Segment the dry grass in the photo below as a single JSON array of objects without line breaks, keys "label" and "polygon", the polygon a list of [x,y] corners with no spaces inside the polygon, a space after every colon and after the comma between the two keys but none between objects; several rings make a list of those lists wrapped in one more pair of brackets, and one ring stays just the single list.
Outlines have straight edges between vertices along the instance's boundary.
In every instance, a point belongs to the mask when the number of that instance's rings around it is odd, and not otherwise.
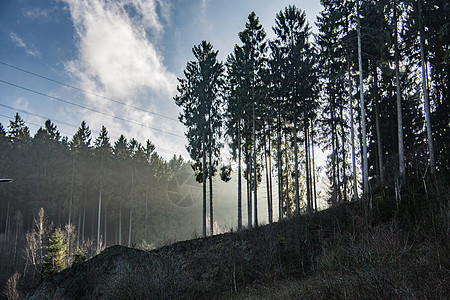
[{"label": "dry grass", "polygon": [[[417,187],[417,182],[404,183],[417,188],[405,188],[401,202],[396,202],[389,188],[379,192],[373,200],[374,207],[369,211],[365,202],[343,204],[315,214],[302,216],[258,228],[177,243],[147,252],[117,247],[107,249],[97,257],[61,274],[61,283],[51,287],[58,289],[62,284],[64,275],[68,280],[66,291],[82,293],[89,289],[91,294],[76,294],[89,298],[116,299],[440,299],[447,299],[449,294],[450,262],[449,190],[446,182],[439,184],[431,180]],[[85,287],[69,285],[75,276],[85,278],[92,276],[91,284]],[[101,286],[93,283],[99,274],[105,274]],[[108,257],[112,261],[104,263]],[[97,264],[100,270],[94,269]]]},{"label": "dry grass", "polygon": [[320,251],[314,258],[314,267],[306,276],[282,278],[269,285],[258,283],[250,285],[241,293],[236,295],[235,299],[450,299],[450,261],[449,192],[447,183],[432,185],[425,191],[425,186],[417,188],[417,182],[408,182],[415,187],[404,193],[403,203],[397,203],[391,198],[385,196],[378,199],[373,210],[368,214],[360,207],[348,208],[352,211],[336,221],[333,233],[331,227],[317,227],[313,235],[327,232],[316,246],[320,246]]}]

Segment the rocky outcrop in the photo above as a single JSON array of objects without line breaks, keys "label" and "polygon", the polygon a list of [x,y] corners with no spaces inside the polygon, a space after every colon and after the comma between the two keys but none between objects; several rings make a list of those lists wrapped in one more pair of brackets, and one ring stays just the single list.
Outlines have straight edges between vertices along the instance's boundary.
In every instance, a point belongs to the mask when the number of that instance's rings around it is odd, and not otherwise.
[{"label": "rocky outcrop", "polygon": [[113,298],[109,291],[116,284],[120,284],[127,276],[127,274],[132,266],[145,266],[148,262],[148,255],[146,252],[121,246],[114,246],[104,250],[104,251],[90,260],[82,263],[77,264],[45,280],[33,291],[26,297],[30,299],[86,299]]}]

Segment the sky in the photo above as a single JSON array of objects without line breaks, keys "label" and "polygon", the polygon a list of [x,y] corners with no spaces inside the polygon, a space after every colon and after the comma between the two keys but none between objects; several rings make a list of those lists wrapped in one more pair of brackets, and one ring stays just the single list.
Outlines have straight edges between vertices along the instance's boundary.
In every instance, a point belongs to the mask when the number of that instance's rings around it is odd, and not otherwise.
[{"label": "sky", "polygon": [[235,45],[240,43],[238,33],[243,30],[250,12],[255,11],[269,38],[274,38],[272,28],[276,14],[288,5],[293,4],[305,11],[309,22],[315,32],[314,23],[321,8],[320,0],[299,0],[295,1],[271,0],[104,0],[0,0],[0,123],[7,129],[16,112],[22,116],[32,135],[50,118],[63,136],[72,137],[83,120],[89,125],[94,141],[103,125],[108,130],[112,145],[122,133],[129,140],[133,137],[143,144],[148,138],[156,147],[156,151],[166,159],[180,155],[187,159],[185,129],[177,119],[181,110],[175,104],[173,98],[176,94],[177,78],[182,76],[187,62],[193,60],[192,47],[204,40],[209,41],[219,53],[218,58],[224,61]]}]

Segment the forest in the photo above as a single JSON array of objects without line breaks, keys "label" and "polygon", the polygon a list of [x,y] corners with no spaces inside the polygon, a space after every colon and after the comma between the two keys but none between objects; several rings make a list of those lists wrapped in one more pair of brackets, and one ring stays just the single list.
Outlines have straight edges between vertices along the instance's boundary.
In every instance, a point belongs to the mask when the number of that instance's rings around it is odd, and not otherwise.
[{"label": "forest", "polygon": [[[175,156],[167,162],[157,154],[151,140],[142,144],[133,138],[129,140],[122,135],[117,141],[111,142],[104,126],[97,137],[92,136],[90,127],[83,121],[73,137],[63,137],[50,119],[32,136],[18,112],[8,125],[0,125],[0,173],[3,178],[13,178],[13,182],[0,184],[0,243],[2,283],[17,271],[32,284],[38,282],[49,239],[55,228],[63,228],[67,244],[67,265],[73,261],[78,250],[91,257],[107,246],[116,244],[148,249],[176,240],[217,233],[214,227],[214,176],[226,181],[236,177],[237,224],[231,226],[239,230],[258,226],[261,222],[260,202],[267,202],[269,224],[301,213],[312,213],[318,209],[316,152],[319,147],[327,154],[326,173],[329,183],[327,202],[333,205],[360,199],[374,202],[372,195],[389,187],[393,188],[400,202],[406,178],[423,178],[427,175],[449,177],[449,78],[450,4],[443,0],[321,1],[323,9],[317,19],[318,34],[313,34],[304,12],[294,5],[284,8],[275,16],[274,39],[269,39],[255,12],[250,13],[239,35],[240,41],[224,62],[219,61],[212,44],[204,40],[193,47],[194,61],[188,62],[173,100],[183,110],[178,119],[186,126],[187,148],[192,162]],[[193,174],[202,195],[202,219],[198,220],[199,212],[192,209],[182,212],[173,209],[171,194],[171,183],[180,174]],[[186,222],[202,224],[202,233],[187,232]],[[235,162],[233,167],[222,158],[227,150]],[[265,181],[266,199],[260,199],[258,192]],[[277,206],[278,217],[273,214],[273,206]]]},{"label": "forest", "polygon": [[213,202],[212,177],[219,171],[225,179],[231,167],[223,164],[221,151],[226,143],[237,166],[238,229],[242,229],[242,179],[245,179],[248,227],[258,226],[258,187],[265,177],[269,207],[268,218],[270,224],[274,218],[270,208],[278,204],[278,220],[305,211],[309,212],[317,210],[316,169],[314,148],[319,147],[328,154],[326,172],[330,185],[328,203],[335,204],[358,199],[390,185],[401,191],[405,176],[421,177],[438,172],[449,173],[449,92],[448,88],[449,62],[449,3],[443,1],[321,1],[324,8],[317,19],[318,34],[313,34],[303,11],[295,6],[289,6],[275,15],[274,39],[267,39],[265,30],[254,12],[250,14],[243,30],[238,34],[242,44],[236,44],[224,63],[219,61],[211,43],[203,41],[192,49],[196,60],[187,63],[183,78],[179,78],[178,93],[174,100],[183,110],[179,120],[187,127],[188,151],[193,161],[198,180],[203,183],[203,234],[206,235],[207,179],[210,185],[209,208]]},{"label": "forest", "polygon": [[[14,270],[29,272],[33,279],[37,280],[48,240],[55,228],[62,228],[66,232],[69,243],[68,252],[70,260],[78,248],[91,257],[106,246],[115,244],[149,248],[176,240],[193,237],[195,225],[195,211],[190,203],[181,203],[181,189],[175,184],[180,175],[187,182],[192,168],[180,157],[173,157],[170,161],[166,161],[156,153],[154,145],[148,140],[144,146],[134,139],[127,140],[122,134],[116,142],[109,141],[108,132],[104,126],[97,137],[92,137],[90,127],[83,121],[74,136],[70,139],[61,136],[55,125],[48,119],[32,138],[27,127],[18,112],[10,122],[7,132],[1,125],[1,172],[3,177],[12,178],[14,182],[2,184],[0,188],[2,202],[1,219],[1,243],[3,275]],[[182,212],[174,210],[175,205],[187,207]]]}]

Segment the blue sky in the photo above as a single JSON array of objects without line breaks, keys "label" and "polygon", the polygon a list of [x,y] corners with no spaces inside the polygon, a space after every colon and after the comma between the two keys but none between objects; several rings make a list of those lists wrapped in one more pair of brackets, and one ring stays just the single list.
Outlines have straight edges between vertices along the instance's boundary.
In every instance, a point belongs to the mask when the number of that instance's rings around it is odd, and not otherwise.
[{"label": "blue sky", "polygon": [[[238,32],[243,30],[248,14],[255,10],[270,39],[273,35],[272,28],[276,13],[288,5],[293,4],[305,11],[312,26],[321,8],[319,0],[300,0],[294,1],[272,0],[102,0],[0,0],[0,38],[2,42],[0,49],[0,122],[6,128],[17,110],[30,128],[32,136],[48,117],[57,125],[63,136],[72,137],[83,119],[87,122],[95,138],[103,124],[108,129],[112,143],[123,133],[128,139],[135,138],[143,144],[148,138],[154,143],[159,154],[166,158],[180,154],[188,158],[185,148],[184,128],[177,120],[180,111],[172,99],[176,93],[177,77],[181,77],[187,62],[194,59],[191,48],[203,40],[210,41],[219,52],[219,59],[224,60],[238,41]],[[26,72],[30,72],[55,80],[50,81]]]}]

